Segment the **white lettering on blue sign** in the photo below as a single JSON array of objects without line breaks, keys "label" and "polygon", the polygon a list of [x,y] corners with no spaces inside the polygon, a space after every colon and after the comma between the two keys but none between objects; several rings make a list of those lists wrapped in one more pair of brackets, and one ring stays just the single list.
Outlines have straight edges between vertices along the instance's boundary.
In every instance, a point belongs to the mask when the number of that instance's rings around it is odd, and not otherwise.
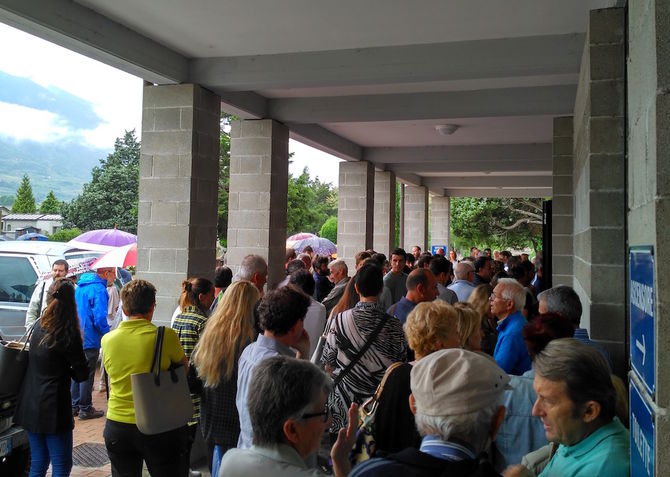
[{"label": "white lettering on blue sign", "polygon": [[632,437],[643,464],[648,475],[651,474],[651,459],[653,458],[652,449],[645,436],[639,424],[635,414],[632,414],[631,431]]},{"label": "white lettering on blue sign", "polygon": [[653,294],[653,288],[645,284],[632,280],[630,281],[630,298],[631,304],[649,316],[654,317]]}]

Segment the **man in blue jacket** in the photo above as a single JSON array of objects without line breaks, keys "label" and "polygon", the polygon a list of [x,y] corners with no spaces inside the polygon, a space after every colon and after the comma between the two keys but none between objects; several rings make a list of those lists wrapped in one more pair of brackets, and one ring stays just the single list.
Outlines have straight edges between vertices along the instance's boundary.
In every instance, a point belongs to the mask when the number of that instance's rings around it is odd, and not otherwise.
[{"label": "man in blue jacket", "polygon": [[101,337],[109,331],[109,326],[107,321],[108,305],[107,287],[112,284],[115,278],[115,268],[101,268],[94,272],[85,273],[78,281],[75,296],[80,325],[83,334],[84,350],[89,368],[88,380],[80,383],[72,382],[71,389],[73,416],[78,415],[80,420],[98,418],[103,416],[105,412],[95,409],[92,405],[92,391],[97,361],[101,344]]}]

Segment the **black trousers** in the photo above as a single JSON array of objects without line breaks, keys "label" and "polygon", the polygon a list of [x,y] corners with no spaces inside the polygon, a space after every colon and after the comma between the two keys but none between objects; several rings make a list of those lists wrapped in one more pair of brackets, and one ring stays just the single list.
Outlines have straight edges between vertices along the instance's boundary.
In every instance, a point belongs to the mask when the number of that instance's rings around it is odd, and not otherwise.
[{"label": "black trousers", "polygon": [[189,469],[187,441],[189,437],[187,426],[171,431],[154,435],[143,435],[134,424],[121,423],[107,419],[103,433],[106,447],[111,464],[113,477],[142,477],[142,461],[146,462],[151,477],[188,477]]}]

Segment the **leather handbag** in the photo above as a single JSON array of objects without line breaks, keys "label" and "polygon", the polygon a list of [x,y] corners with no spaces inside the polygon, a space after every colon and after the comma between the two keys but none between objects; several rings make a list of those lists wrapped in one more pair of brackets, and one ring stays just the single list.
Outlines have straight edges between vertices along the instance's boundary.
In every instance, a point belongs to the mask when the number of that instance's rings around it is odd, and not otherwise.
[{"label": "leather handbag", "polygon": [[369,459],[373,456],[376,449],[376,443],[374,433],[375,418],[381,396],[386,382],[393,371],[398,367],[404,363],[397,362],[388,367],[384,375],[373,396],[366,400],[359,408],[359,426],[355,443],[350,456],[350,460],[353,465]]},{"label": "leather handbag", "polygon": [[185,368],[181,365],[172,367],[166,371],[161,371],[160,366],[165,326],[158,327],[151,367],[147,373],[136,373],[131,375],[131,381],[135,413],[136,424],[141,433],[151,435],[162,433],[179,428],[187,424],[193,414],[193,410]]},{"label": "leather handbag", "polygon": [[29,359],[29,344],[34,326],[39,322],[39,318],[24,334],[18,341],[0,341],[0,376],[3,376],[0,380],[0,396],[8,395],[13,396],[18,394],[27,370]]}]

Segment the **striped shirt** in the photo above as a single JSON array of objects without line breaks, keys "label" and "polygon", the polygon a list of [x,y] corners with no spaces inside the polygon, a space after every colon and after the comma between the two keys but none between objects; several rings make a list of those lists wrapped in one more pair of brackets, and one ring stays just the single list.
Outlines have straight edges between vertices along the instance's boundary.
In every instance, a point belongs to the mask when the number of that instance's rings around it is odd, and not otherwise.
[{"label": "striped shirt", "polygon": [[[207,317],[201,310],[194,306],[187,306],[182,311],[175,319],[172,327],[177,333],[185,354],[190,363],[191,355],[197,343],[206,323]],[[196,394],[191,394],[194,411],[193,418],[189,421],[189,425],[196,425],[200,416],[200,395]]]},{"label": "striped shirt", "polygon": [[342,372],[357,355],[382,320],[386,321],[379,334],[364,355],[335,388],[330,398],[330,405],[333,415],[332,425],[330,431],[335,432],[346,425],[349,406],[353,402],[360,404],[374,393],[386,370],[393,362],[406,361],[408,345],[400,321],[384,312],[376,302],[359,302],[353,309],[337,315],[331,320],[322,358],[322,362],[334,369],[333,378]]}]

